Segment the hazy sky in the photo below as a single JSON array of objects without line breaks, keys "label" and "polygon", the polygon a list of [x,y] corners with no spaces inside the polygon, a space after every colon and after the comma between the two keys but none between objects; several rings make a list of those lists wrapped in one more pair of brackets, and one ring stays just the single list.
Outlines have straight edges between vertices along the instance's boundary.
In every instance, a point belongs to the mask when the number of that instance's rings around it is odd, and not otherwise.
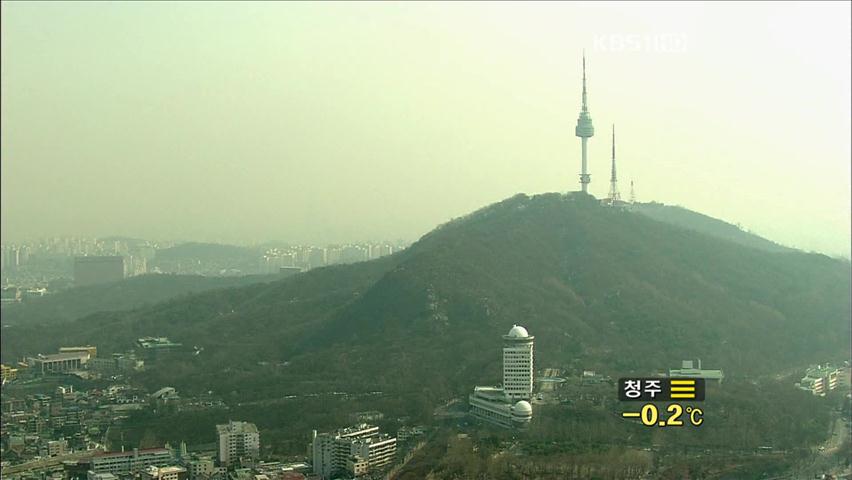
[{"label": "hazy sky", "polygon": [[736,223],[779,242],[801,248],[849,256],[850,243],[850,3],[540,3],[339,3],[3,2],[2,7],[2,240],[6,242],[47,235],[123,235],[239,242],[277,239],[318,243],[389,238],[415,239],[436,225],[513,194],[578,190],[580,145],[573,131],[580,106],[582,48],[587,52],[590,109],[597,133],[590,141],[591,194],[607,195],[611,123],[616,123],[622,193],[634,179],[638,200],[680,205]]}]

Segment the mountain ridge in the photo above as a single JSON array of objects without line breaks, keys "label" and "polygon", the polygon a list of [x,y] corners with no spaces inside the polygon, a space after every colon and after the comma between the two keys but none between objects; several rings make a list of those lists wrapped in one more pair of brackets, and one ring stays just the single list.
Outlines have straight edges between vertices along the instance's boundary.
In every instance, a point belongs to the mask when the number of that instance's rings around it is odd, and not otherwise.
[{"label": "mountain ridge", "polygon": [[[440,226],[403,251],[375,261],[317,269],[287,280],[200,294],[129,312],[107,312],[69,323],[52,339],[11,343],[3,335],[3,356],[28,348],[46,351],[62,342],[94,342],[106,351],[128,349],[137,336],[164,335],[188,345],[205,346],[204,357],[182,360],[175,369],[145,372],[151,385],[181,383],[191,390],[211,383],[246,396],[264,397],[309,388],[415,391],[427,384],[432,396],[457,394],[474,383],[492,381],[497,375],[500,335],[514,323],[525,325],[537,339],[537,364],[575,370],[592,369],[609,374],[650,373],[676,366],[682,358],[701,357],[708,368],[722,368],[734,376],[765,373],[847,354],[850,312],[848,265],[818,254],[767,252],[653,220],[629,210],[602,206],[593,198],[576,194],[546,194],[532,197],[517,195]],[[271,373],[255,367],[263,361],[287,361],[291,367]],[[222,371],[242,371],[240,377],[221,376]],[[397,372],[407,372],[409,379],[396,378]]]}]

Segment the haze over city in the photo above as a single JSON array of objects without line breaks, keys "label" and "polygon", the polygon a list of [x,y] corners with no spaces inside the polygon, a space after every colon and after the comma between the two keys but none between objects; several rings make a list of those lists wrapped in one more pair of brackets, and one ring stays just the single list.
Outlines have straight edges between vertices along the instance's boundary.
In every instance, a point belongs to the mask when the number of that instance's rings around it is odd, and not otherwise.
[{"label": "haze over city", "polygon": [[608,190],[610,124],[618,128],[619,172],[623,195],[633,179],[638,200],[678,205],[734,223],[784,245],[848,257],[850,245],[850,72],[836,65],[850,62],[850,3],[716,4],[457,4],[393,3],[373,4],[287,3],[2,3],[2,243],[56,235],[110,235],[243,242],[277,239],[319,243],[418,237],[450,219],[518,193],[579,190],[579,143],[573,131],[580,104],[582,50],[587,55],[590,109],[599,133],[590,142],[591,194],[603,199]]}]

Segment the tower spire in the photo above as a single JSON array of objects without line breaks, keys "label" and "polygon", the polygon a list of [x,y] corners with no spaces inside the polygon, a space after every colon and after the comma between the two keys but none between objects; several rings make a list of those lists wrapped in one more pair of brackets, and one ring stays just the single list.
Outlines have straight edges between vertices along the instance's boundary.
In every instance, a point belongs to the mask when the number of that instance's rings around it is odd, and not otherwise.
[{"label": "tower spire", "polygon": [[590,115],[588,111],[587,99],[586,76],[585,52],[583,52],[582,63],[583,72],[582,105],[580,114],[575,129],[575,135],[581,138],[581,160],[582,158],[580,179],[582,193],[588,193],[588,185],[591,181],[587,163],[587,140],[594,135],[594,129]]},{"label": "tower spire", "polygon": [[615,151],[615,129],[613,123],[612,130],[612,155],[611,176],[609,198],[609,202],[611,205],[621,201],[620,195],[617,184],[616,162]]},{"label": "tower spire", "polygon": [[634,184],[633,180],[631,180],[630,185],[630,201],[631,205],[636,203],[636,198],[635,193]]},{"label": "tower spire", "polygon": [[582,66],[583,71],[582,86],[582,112],[588,112],[587,99],[586,73],[585,51],[583,49]]}]

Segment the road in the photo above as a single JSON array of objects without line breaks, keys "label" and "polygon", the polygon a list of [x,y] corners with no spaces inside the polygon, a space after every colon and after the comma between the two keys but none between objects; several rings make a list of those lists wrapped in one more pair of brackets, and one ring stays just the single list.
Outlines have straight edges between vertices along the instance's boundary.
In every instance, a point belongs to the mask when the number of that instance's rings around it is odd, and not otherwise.
[{"label": "road", "polygon": [[839,418],[835,418],[832,424],[829,438],[819,446],[813,448],[813,455],[795,469],[795,475],[791,478],[812,478],[816,475],[828,473],[840,478],[845,478],[847,474],[851,473],[835,455],[841,447],[845,438],[849,438],[850,433],[849,426]]}]

